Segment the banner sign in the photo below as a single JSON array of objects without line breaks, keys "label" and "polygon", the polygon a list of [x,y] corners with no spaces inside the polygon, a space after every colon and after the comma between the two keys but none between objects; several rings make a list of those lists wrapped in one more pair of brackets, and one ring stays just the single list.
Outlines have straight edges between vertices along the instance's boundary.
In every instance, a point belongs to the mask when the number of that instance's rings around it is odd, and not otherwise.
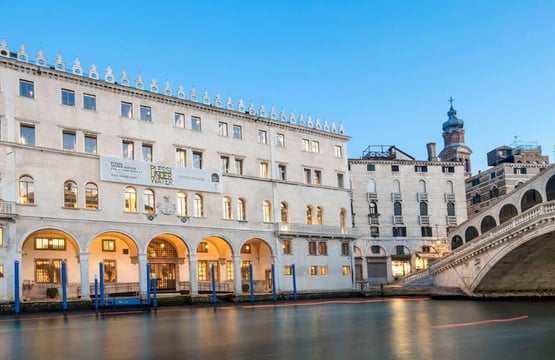
[{"label": "banner sign", "polygon": [[100,159],[100,174],[101,180],[121,183],[163,187],[196,191],[222,193],[221,173],[217,171],[189,168],[171,166],[148,162],[101,156]]}]

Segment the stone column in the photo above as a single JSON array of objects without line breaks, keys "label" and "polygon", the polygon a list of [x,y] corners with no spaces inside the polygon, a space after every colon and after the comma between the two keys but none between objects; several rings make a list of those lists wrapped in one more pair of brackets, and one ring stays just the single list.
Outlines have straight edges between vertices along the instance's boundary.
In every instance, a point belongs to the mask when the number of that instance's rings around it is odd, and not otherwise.
[{"label": "stone column", "polygon": [[80,265],[81,287],[81,299],[90,299],[90,290],[89,267],[89,253],[80,253],[80,257],[79,259]]},{"label": "stone column", "polygon": [[148,284],[148,275],[146,271],[147,258],[147,254],[143,253],[139,253],[138,255],[139,273],[139,288],[140,296],[142,297],[146,297]]},{"label": "stone column", "polygon": [[189,253],[189,273],[190,291],[190,295],[193,296],[197,296],[198,294],[198,286],[197,265],[197,254],[195,254],[191,253],[190,255]]},{"label": "stone column", "polygon": [[241,259],[240,255],[232,255],[234,270],[234,277],[235,295],[239,295],[242,294],[242,282],[241,263]]}]

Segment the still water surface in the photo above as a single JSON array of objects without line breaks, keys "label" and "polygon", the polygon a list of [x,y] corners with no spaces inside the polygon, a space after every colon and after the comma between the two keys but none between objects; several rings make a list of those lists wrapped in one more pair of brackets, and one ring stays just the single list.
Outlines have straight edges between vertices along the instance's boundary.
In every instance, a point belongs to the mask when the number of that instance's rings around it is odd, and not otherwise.
[{"label": "still water surface", "polygon": [[7,359],[448,359],[555,359],[555,301],[484,301],[407,299],[367,300],[362,298],[360,302],[340,301],[317,304],[303,302],[265,306],[241,306],[210,308],[161,308],[157,313],[99,316],[70,314],[65,320],[62,316],[22,317],[17,320],[0,316],[0,358]]}]

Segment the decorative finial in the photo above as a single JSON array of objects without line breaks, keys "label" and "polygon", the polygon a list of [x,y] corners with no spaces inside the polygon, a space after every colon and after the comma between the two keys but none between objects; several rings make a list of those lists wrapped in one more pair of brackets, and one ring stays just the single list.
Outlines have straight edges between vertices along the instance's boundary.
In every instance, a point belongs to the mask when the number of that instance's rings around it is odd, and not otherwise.
[{"label": "decorative finial", "polygon": [[452,105],[452,104],[454,100],[453,100],[451,96],[448,101],[450,102],[450,104],[451,110],[453,108]]}]

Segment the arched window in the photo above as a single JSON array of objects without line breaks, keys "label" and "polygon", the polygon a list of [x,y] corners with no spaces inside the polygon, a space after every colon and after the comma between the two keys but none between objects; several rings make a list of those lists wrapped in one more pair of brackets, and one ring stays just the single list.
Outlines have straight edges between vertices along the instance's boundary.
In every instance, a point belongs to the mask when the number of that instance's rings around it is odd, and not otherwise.
[{"label": "arched window", "polygon": [[125,188],[125,194],[124,192],[125,200],[125,212],[137,212],[137,194],[135,188],[131,187],[132,186],[128,186],[126,187]]},{"label": "arched window", "polygon": [[313,222],[313,207],[310,205],[308,205],[306,209],[306,223],[308,224],[312,224]]},{"label": "arched window", "polygon": [[228,220],[229,220],[232,218],[231,209],[231,200],[229,197],[225,196],[222,199],[222,218]]},{"label": "arched window", "polygon": [[263,221],[268,223],[271,222],[271,203],[269,200],[265,200],[263,203]]},{"label": "arched window", "polygon": [[324,211],[322,206],[318,206],[317,209],[317,216],[316,214],[317,224],[319,225],[323,225],[324,220],[323,218],[324,214],[323,213]]},{"label": "arched window", "polygon": [[281,202],[280,206],[281,220],[282,223],[287,223],[288,221],[288,204],[285,202]]},{"label": "arched window", "polygon": [[490,191],[490,199],[495,198],[499,196],[499,191],[497,187],[495,186],[493,186]]},{"label": "arched window", "polygon": [[393,183],[393,192],[395,193],[399,193],[401,192],[400,187],[400,181],[398,180],[394,180]]},{"label": "arched window", "polygon": [[185,192],[181,191],[177,193],[176,208],[176,212],[178,216],[180,216],[184,217],[188,216],[187,205],[187,195]]},{"label": "arched window", "polygon": [[428,214],[428,204],[425,202],[420,202],[420,215],[423,216],[427,216]]},{"label": "arched window", "polygon": [[69,208],[77,208],[78,206],[77,201],[78,191],[76,183],[72,181],[66,181],[64,184],[64,207]]},{"label": "arched window", "polygon": [[144,212],[146,214],[154,214],[155,212],[155,195],[152,189],[145,189],[143,194]]},{"label": "arched window", "polygon": [[454,194],[454,189],[453,182],[449,180],[446,183],[446,193],[452,194],[453,192]]},{"label": "arched window", "polygon": [[421,193],[427,193],[427,191],[426,182],[423,180],[419,180],[418,185],[418,192]]},{"label": "arched window", "polygon": [[34,179],[29,176],[25,175],[20,177],[19,182],[19,204],[35,204],[34,197]]},{"label": "arched window", "polygon": [[369,207],[369,214],[372,215],[378,215],[378,207],[376,202],[370,202]]},{"label": "arched window", "polygon": [[95,183],[90,182],[85,185],[85,207],[88,209],[98,209],[99,207],[98,192],[98,187]]},{"label": "arched window", "polygon": [[243,198],[239,198],[237,201],[237,219],[240,220],[246,220],[246,202]]},{"label": "arched window", "polygon": [[394,215],[397,216],[401,216],[402,214],[402,206],[401,202],[395,202],[394,205]]},{"label": "arched window", "polygon": [[204,216],[203,197],[199,193],[195,193],[194,198],[194,217],[202,217]]},{"label": "arched window", "polygon": [[345,208],[341,208],[339,212],[340,226],[341,227],[346,227],[346,212]]},{"label": "arched window", "polygon": [[550,201],[555,200],[555,176],[552,176],[549,180],[546,185],[546,191],[547,201]]},{"label": "arched window", "polygon": [[450,202],[448,203],[447,204],[447,215],[450,216],[456,216],[455,210],[455,206],[454,203]]},{"label": "arched window", "polygon": [[376,184],[375,180],[371,179],[370,179],[368,183],[368,192],[373,193],[377,192]]}]

